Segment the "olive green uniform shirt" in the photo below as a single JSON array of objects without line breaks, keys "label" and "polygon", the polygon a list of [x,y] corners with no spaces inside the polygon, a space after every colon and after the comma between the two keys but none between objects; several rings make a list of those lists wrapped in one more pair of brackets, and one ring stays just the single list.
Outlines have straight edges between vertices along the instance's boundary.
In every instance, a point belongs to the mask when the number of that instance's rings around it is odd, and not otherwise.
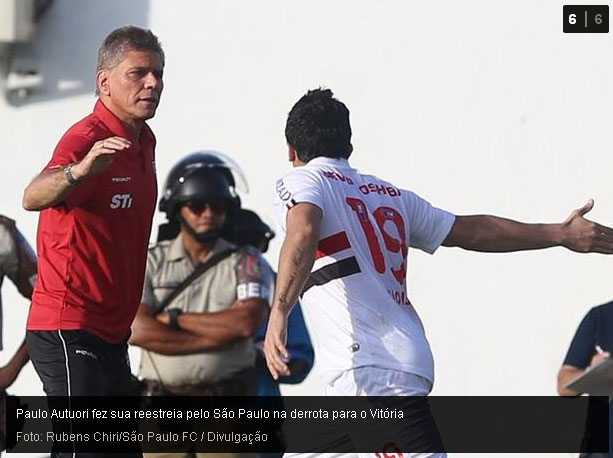
[{"label": "olive green uniform shirt", "polygon": [[[230,308],[237,299],[259,297],[269,302],[272,288],[272,279],[259,252],[249,248],[244,248],[220,261],[197,278],[168,305],[166,309],[177,308],[190,313],[223,311]],[[163,384],[170,385],[214,383],[230,378],[236,373],[255,365],[255,350],[251,339],[242,339],[221,349],[191,355],[171,356],[157,354],[147,350],[143,350],[141,366],[141,374],[144,379],[158,380],[158,374]],[[161,242],[149,249],[144,285],[142,302],[155,309],[195,268],[183,246],[182,235],[175,239]],[[220,238],[216,242],[210,256],[235,246]]]}]

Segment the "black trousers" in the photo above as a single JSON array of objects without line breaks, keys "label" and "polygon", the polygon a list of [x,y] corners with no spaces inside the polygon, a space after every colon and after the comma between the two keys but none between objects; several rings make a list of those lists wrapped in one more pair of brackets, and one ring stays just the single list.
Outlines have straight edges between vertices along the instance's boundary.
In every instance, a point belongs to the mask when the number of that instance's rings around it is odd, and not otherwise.
[{"label": "black trousers", "polygon": [[27,331],[26,338],[31,360],[43,384],[44,390],[47,396],[116,396],[129,395],[131,375],[127,350],[127,343],[111,344],[88,332],[80,330],[58,331]]},{"label": "black trousers", "polygon": [[[32,363],[43,384],[46,395],[51,397],[98,396],[125,396],[134,394],[126,342],[115,344],[108,343],[97,336],[83,330],[57,331],[27,331],[26,338]],[[107,456],[103,453],[88,453],[82,452],[70,453],[53,451],[52,457],[69,457],[78,458]],[[141,453],[135,454],[122,454],[122,456],[142,457]],[[117,457],[116,453],[107,455]]]}]

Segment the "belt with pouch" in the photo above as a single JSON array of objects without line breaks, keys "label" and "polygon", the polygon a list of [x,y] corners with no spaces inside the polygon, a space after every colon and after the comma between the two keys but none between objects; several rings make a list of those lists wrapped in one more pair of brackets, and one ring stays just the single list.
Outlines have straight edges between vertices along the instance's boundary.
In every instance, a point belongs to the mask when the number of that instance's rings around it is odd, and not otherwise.
[{"label": "belt with pouch", "polygon": [[255,368],[248,368],[232,375],[230,378],[211,383],[201,383],[173,385],[163,384],[156,380],[147,379],[143,380],[143,390],[142,394],[146,396],[162,396],[166,395],[177,396],[251,396],[255,394],[257,375]]}]

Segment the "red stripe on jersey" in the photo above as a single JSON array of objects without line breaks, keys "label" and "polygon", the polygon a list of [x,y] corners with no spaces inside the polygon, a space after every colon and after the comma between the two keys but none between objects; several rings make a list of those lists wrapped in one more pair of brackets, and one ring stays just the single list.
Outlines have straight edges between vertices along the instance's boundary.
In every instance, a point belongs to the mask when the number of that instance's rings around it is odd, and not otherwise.
[{"label": "red stripe on jersey", "polygon": [[343,231],[323,239],[319,241],[315,259],[318,259],[325,256],[329,256],[336,253],[344,250],[350,248],[350,243],[345,232]]}]

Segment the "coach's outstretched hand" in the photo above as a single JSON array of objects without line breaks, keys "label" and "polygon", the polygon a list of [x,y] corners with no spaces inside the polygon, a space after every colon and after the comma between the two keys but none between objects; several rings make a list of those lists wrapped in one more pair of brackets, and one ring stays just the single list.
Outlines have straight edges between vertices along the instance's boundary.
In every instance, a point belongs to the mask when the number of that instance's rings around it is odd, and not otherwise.
[{"label": "coach's outstretched hand", "polygon": [[75,181],[70,182],[65,168],[68,164],[54,166],[40,173],[25,189],[22,201],[23,209],[30,211],[40,211],[59,204],[74,190],[76,182],[80,182],[109,168],[116,154],[131,147],[131,142],[125,138],[114,136],[95,142],[83,159],[70,165],[71,169],[69,171]]},{"label": "coach's outstretched hand", "polygon": [[571,250],[576,252],[585,253],[593,252],[607,254],[613,254],[613,229],[589,220],[584,217],[593,207],[594,203],[593,199],[589,199],[587,203],[582,207],[573,211],[567,219],[562,224],[563,238],[562,245]]},{"label": "coach's outstretched hand", "polygon": [[83,180],[100,173],[109,168],[117,153],[131,148],[131,142],[123,137],[113,136],[96,142],[82,160],[74,165],[73,170],[73,177],[78,180]]}]

